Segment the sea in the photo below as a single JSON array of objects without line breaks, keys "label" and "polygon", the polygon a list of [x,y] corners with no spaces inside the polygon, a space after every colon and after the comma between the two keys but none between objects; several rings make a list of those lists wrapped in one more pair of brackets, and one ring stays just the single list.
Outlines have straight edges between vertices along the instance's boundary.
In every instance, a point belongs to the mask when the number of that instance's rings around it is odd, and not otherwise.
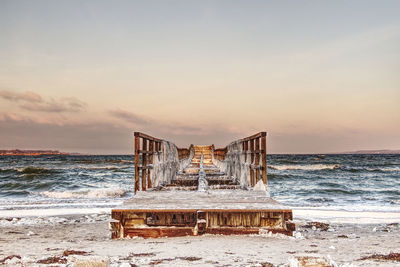
[{"label": "sea", "polygon": [[[0,217],[36,216],[106,212],[133,196],[134,168],[134,156],[130,155],[51,155],[49,156],[0,156]],[[346,212],[352,214],[359,212],[378,214],[383,212],[400,215],[400,154],[389,155],[379,154],[354,154],[296,155],[267,155],[268,171],[268,187],[271,197],[285,205],[299,211],[308,211],[308,217],[317,214],[340,214],[335,212]]]}]

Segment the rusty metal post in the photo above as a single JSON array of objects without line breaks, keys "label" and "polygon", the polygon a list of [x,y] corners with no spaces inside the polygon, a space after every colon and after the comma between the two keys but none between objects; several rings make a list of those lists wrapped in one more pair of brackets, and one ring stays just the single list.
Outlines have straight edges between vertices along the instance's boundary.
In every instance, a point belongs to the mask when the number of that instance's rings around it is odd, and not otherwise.
[{"label": "rusty metal post", "polygon": [[264,184],[267,185],[267,160],[266,155],[267,151],[266,142],[266,132],[262,132],[261,144],[262,156],[262,168],[263,166],[262,172],[262,176]]},{"label": "rusty metal post", "polygon": [[135,162],[135,175],[134,190],[135,194],[140,188],[139,176],[140,158],[139,154],[140,146],[140,138],[135,134],[134,140],[135,144],[134,158]]},{"label": "rusty metal post", "polygon": [[142,140],[143,142],[142,153],[142,191],[146,191],[146,177],[147,171],[146,173],[147,161],[147,139],[143,138]]},{"label": "rusty metal post", "polygon": [[[150,141],[149,142],[149,163],[152,164],[153,164],[153,160],[154,146],[154,141],[152,140]],[[148,169],[147,179],[148,183],[147,181],[148,188],[151,188],[152,187],[151,178],[151,169]]]}]

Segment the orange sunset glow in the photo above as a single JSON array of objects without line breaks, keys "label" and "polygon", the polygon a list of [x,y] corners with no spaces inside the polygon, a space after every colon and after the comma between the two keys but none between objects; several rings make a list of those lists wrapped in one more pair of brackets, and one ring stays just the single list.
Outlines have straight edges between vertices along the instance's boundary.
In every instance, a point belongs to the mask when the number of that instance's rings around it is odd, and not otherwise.
[{"label": "orange sunset glow", "polygon": [[[206,1],[158,2],[157,8],[152,1],[129,1],[122,5],[107,2],[85,1],[72,3],[68,1],[1,1],[0,6],[0,124],[0,147],[6,149],[57,149],[61,151],[98,154],[133,153],[133,131],[143,131],[172,141],[183,147],[193,144],[213,144],[224,147],[231,140],[263,130],[268,132],[268,153],[324,153],[371,149],[400,149],[400,20],[395,8],[375,2],[352,1],[345,8],[334,1],[327,3],[312,0],[313,6],[298,2],[289,5],[279,1]],[[394,0],[393,5],[399,7],[399,3]]]}]

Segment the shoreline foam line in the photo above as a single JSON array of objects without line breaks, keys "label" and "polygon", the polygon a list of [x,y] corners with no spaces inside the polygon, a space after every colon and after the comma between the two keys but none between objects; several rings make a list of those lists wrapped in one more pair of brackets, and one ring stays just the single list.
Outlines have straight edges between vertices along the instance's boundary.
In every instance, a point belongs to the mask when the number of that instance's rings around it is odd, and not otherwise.
[{"label": "shoreline foam line", "polygon": [[25,217],[47,217],[65,215],[80,215],[108,213],[111,214],[111,208],[78,208],[80,209],[74,208],[58,208],[56,209],[29,209],[7,210],[0,210],[0,218]]},{"label": "shoreline foam line", "polygon": [[361,211],[348,211],[338,210],[298,209],[293,209],[293,220],[322,221],[328,221],[332,223],[354,223],[359,224],[394,223],[400,223],[400,212],[389,212],[385,211],[381,212]]}]

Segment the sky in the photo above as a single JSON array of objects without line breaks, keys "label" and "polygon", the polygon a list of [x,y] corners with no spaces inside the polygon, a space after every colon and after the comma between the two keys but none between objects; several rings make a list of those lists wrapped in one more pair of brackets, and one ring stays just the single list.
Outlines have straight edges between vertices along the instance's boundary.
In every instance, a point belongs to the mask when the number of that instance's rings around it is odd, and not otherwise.
[{"label": "sky", "polygon": [[214,144],[218,147],[224,147],[232,141],[263,131],[267,132],[268,153],[322,153],[372,149],[400,149],[400,1],[337,0],[333,1],[243,1],[192,1],[188,0],[106,1],[98,0],[68,1],[38,0],[34,1],[2,0],[0,4],[0,149],[57,149],[62,151],[101,154],[129,154],[133,152],[133,131],[139,131],[172,141],[180,147],[186,147],[192,144]]}]

